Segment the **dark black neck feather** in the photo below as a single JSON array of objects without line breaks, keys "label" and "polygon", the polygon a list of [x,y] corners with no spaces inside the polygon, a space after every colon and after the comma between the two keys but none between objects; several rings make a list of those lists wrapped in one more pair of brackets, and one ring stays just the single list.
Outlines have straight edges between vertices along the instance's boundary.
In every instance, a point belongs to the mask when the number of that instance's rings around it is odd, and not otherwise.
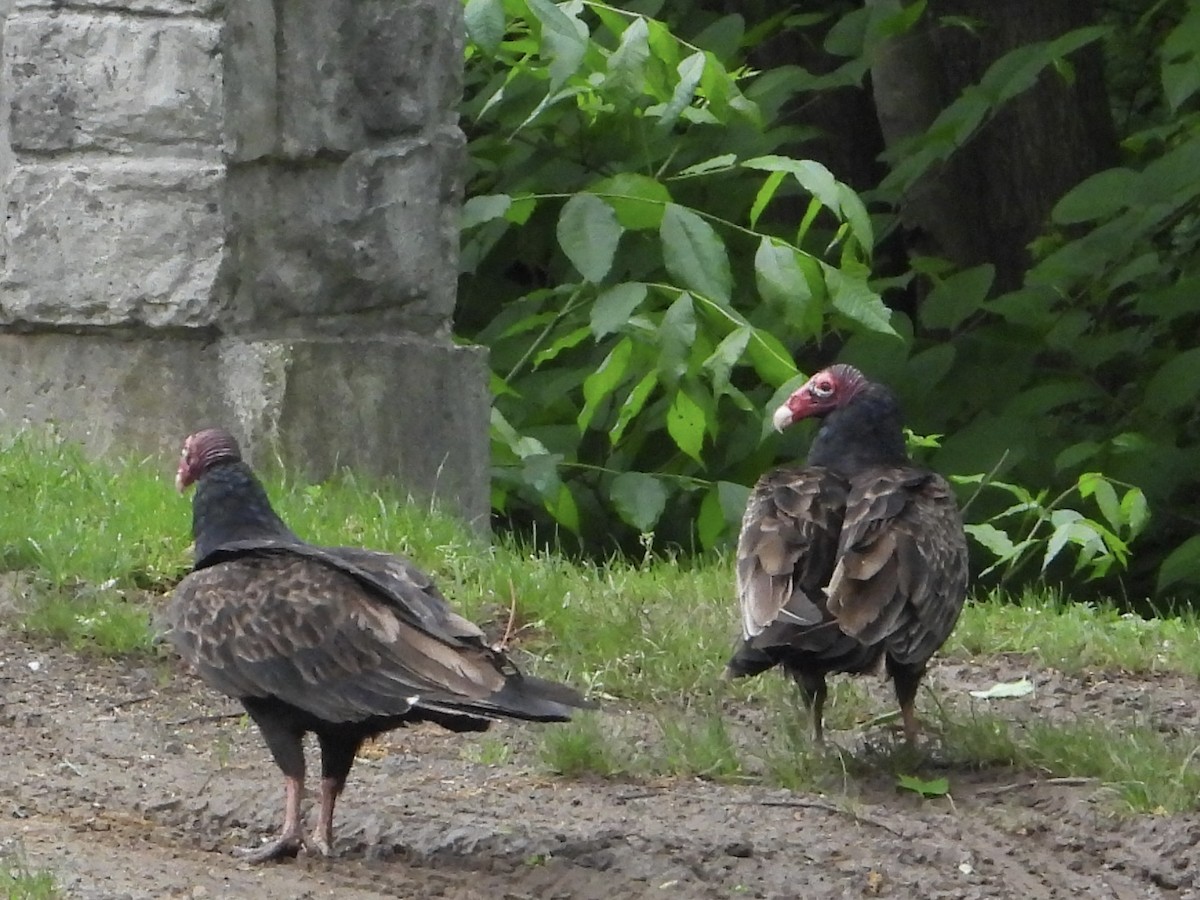
[{"label": "dark black neck feather", "polygon": [[220,546],[229,542],[260,539],[299,540],[273,510],[264,488],[248,465],[239,460],[214,466],[197,480],[193,504],[193,533],[195,544],[195,559],[197,567]]},{"label": "dark black neck feather", "polygon": [[828,467],[848,478],[869,467],[879,465],[905,465],[909,463],[898,402],[889,389],[882,385],[869,383],[844,405],[827,414],[810,448],[807,464]]}]

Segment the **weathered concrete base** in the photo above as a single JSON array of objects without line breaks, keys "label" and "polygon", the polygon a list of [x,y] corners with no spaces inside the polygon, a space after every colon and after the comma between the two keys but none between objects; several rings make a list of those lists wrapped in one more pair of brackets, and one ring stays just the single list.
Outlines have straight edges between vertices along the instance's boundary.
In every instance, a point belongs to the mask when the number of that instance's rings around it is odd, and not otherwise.
[{"label": "weathered concrete base", "polygon": [[[244,340],[98,336],[44,333],[0,336],[0,431],[11,433],[29,424],[52,424],[64,437],[81,442],[91,453],[127,457],[151,454],[161,459],[165,478],[172,475],[182,436],[202,426],[223,423],[242,439],[248,459],[263,464],[277,455],[288,467],[317,480],[344,466],[377,476],[393,477],[419,501],[434,498],[479,527],[487,528],[489,468],[487,431],[489,416],[485,351],[430,338]],[[442,458],[432,458],[430,447],[445,448]]]}]

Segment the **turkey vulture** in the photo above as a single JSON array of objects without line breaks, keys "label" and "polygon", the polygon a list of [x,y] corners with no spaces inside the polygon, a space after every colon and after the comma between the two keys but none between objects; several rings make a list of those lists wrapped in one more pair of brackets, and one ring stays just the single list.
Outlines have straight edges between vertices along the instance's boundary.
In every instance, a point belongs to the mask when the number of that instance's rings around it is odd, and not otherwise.
[{"label": "turkey vulture", "polygon": [[[237,853],[256,862],[297,854],[302,846],[312,853],[331,855],[333,809],[361,744],[370,737],[413,722],[430,721],[453,731],[484,731],[498,717],[543,721],[567,721],[575,708],[593,706],[570,687],[521,674],[503,653],[489,647],[480,628],[453,612],[429,578],[401,557],[362,549],[317,547],[300,540],[276,515],[263,488],[228,431],[213,427],[186,438],[175,483],[181,492],[196,483],[193,505],[195,568],[177,587],[166,610],[170,637],[181,656],[207,684],[239,700],[256,724],[286,781],[283,831],[275,841]],[[319,814],[313,835],[305,838],[301,818],[305,765],[302,741],[308,731],[316,734],[322,761]]]},{"label": "turkey vulture", "polygon": [[907,454],[898,404],[890,389],[868,380],[853,366],[838,364],[815,374],[774,413],[773,425],[781,431],[804,417],[822,417],[805,465],[774,469],[759,478],[748,500],[737,547],[736,585],[743,623],[743,639],[727,665],[727,677],[752,676],[779,664],[797,683],[812,716],[815,740],[822,744],[826,675],[840,672],[854,674],[876,669],[882,656],[894,686],[908,743],[915,744],[914,697],[929,660],[950,634],[963,606],[967,583],[967,547],[961,517],[950,485],[938,474],[913,464]]}]

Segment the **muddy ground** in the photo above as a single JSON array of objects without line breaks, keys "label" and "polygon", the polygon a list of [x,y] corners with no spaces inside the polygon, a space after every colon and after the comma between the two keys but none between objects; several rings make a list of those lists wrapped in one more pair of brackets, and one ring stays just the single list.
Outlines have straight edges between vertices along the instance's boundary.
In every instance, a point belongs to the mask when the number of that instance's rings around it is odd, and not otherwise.
[{"label": "muddy ground", "polygon": [[[690,780],[656,783],[565,779],[546,774],[537,757],[532,726],[503,726],[490,737],[452,736],[426,727],[400,732],[358,761],[340,809],[335,861],[300,859],[253,868],[230,855],[233,847],[256,843],[278,827],[281,782],[255,731],[231,713],[237,708],[166,664],[139,665],[92,660],[0,630],[0,851],[20,852],[31,866],[54,871],[67,896],[83,898],[444,898],[450,900],[599,900],[603,898],[1017,898],[1084,897],[1132,899],[1200,897],[1200,815],[1115,815],[1112,796],[1097,784],[1047,780],[1027,771],[953,772],[953,799],[898,793],[887,778],[850,778],[847,796],[819,796]],[[1035,695],[1015,702],[1026,714],[1145,722],[1189,734],[1194,726],[1196,685],[1184,678],[1065,677],[1034,671]],[[954,692],[1028,670],[1022,660],[998,660],[986,665],[938,662],[930,678],[933,691]],[[483,764],[496,734],[517,748],[503,765]]]}]

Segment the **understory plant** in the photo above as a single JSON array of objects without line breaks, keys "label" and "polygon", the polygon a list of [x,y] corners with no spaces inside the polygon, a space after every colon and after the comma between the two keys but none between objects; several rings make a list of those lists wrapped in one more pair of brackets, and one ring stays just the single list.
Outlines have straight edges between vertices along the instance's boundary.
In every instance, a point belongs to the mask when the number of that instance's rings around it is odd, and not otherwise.
[{"label": "understory plant", "polygon": [[[1150,522],[1141,469],[1115,460],[1147,438],[1144,429],[1100,442],[1093,411],[1111,396],[1083,365],[1126,358],[1109,291],[1146,283],[1149,260],[1114,268],[1112,283],[1083,282],[1089,234],[1049,235],[1025,289],[996,296],[989,265],[959,271],[936,259],[913,257],[906,272],[883,279],[875,271],[879,238],[896,230],[895,199],[920,173],[952,156],[1000,107],[1043,77],[1072,77],[1068,55],[1107,34],[1095,26],[1010,51],[908,148],[870,196],[870,204],[805,151],[819,135],[795,123],[788,110],[821,92],[863,83],[876,49],[932,14],[925,3],[875,3],[848,11],[834,2],[804,13],[722,14],[697,1],[672,10],[662,4],[532,0],[466,0],[467,76],[463,123],[469,142],[468,196],[463,217],[459,333],[490,348],[492,371],[493,509],[509,525],[538,528],[595,555],[676,545],[687,550],[727,546],[736,531],[750,483],[779,458],[802,458],[811,428],[773,434],[768,412],[819,365],[841,358],[896,386],[919,430],[947,433],[940,445],[917,450],[945,473],[957,475],[968,512],[981,570],[1010,578],[1036,573],[1107,577],[1129,565],[1129,544]],[[793,66],[757,69],[750,60],[772,38],[810,30],[842,64],[821,74]],[[1063,227],[1121,213],[1119,202],[1097,207],[1102,187],[1083,184],[1055,209]],[[1143,220],[1134,237],[1147,243],[1183,240],[1179,205]],[[929,287],[915,314],[883,301],[918,280]],[[1034,383],[1039,364],[1075,352],[1047,383]],[[1108,243],[1097,250],[1109,262],[1130,251]],[[1173,343],[1145,347],[1166,366]],[[1179,316],[1160,315],[1146,333],[1156,335]],[[1131,199],[1148,175],[1119,182]],[[1191,141],[1195,130],[1185,121],[1172,139]],[[1186,102],[1179,75],[1171,98]]]}]

